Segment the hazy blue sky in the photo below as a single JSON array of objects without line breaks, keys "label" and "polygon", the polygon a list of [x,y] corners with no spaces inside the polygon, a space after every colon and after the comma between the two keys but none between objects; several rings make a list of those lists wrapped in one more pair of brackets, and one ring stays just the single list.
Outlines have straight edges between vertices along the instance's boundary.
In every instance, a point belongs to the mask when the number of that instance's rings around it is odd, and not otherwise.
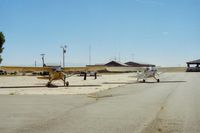
[{"label": "hazy blue sky", "polygon": [[88,64],[89,44],[92,48],[92,63],[103,63],[115,58],[119,59],[119,54],[122,62],[132,60],[132,54],[135,61],[149,63],[164,66],[172,66],[185,65],[185,62],[200,58],[200,0],[0,0],[0,29],[6,36],[5,50],[2,56],[4,59],[2,65],[34,65],[35,59],[41,65],[41,53],[46,53],[46,63],[55,63],[59,64],[62,59],[62,51],[60,45],[68,44],[68,51],[66,61],[69,65],[81,65]]}]

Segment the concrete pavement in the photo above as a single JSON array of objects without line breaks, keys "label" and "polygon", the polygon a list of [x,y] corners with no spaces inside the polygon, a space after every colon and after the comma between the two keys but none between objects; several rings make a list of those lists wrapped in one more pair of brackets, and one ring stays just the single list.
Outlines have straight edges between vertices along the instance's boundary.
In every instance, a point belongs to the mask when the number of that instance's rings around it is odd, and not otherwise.
[{"label": "concrete pavement", "polygon": [[200,73],[166,73],[161,76],[161,83],[153,83],[153,82],[137,84],[135,83],[105,91],[97,95],[112,95],[112,97],[107,97],[101,98],[96,101],[96,99],[89,98],[83,95],[79,96],[62,95],[54,96],[16,96],[6,96],[4,95],[0,96],[0,131],[3,133],[85,133],[154,133],[200,133],[200,108],[199,104],[200,98]]}]

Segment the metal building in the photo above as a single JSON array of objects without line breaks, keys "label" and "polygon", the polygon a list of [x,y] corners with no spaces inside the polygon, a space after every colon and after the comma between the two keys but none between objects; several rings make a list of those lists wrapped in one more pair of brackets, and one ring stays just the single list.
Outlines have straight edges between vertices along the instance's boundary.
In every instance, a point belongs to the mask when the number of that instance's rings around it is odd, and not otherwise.
[{"label": "metal building", "polygon": [[187,72],[200,72],[200,59],[196,60],[188,62],[187,63]]}]

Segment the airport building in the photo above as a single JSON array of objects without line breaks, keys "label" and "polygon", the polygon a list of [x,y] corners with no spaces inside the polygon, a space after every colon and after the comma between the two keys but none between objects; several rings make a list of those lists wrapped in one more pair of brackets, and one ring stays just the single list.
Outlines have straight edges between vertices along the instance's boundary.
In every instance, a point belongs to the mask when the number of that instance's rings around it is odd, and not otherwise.
[{"label": "airport building", "polygon": [[187,63],[187,72],[200,72],[200,59],[196,60],[188,62]]},{"label": "airport building", "polygon": [[144,64],[135,62],[131,62],[130,60],[130,62],[122,63],[115,61],[111,61],[105,64],[96,64],[93,66],[100,66],[115,67],[155,67],[155,65],[149,64]]},{"label": "airport building", "polygon": [[155,67],[157,65],[149,64],[145,64],[134,62],[126,62],[125,64],[129,66],[130,67]]},{"label": "airport building", "polygon": [[106,66],[110,67],[108,66],[115,67],[128,67],[128,65],[115,61],[111,61],[105,64],[105,66]]}]

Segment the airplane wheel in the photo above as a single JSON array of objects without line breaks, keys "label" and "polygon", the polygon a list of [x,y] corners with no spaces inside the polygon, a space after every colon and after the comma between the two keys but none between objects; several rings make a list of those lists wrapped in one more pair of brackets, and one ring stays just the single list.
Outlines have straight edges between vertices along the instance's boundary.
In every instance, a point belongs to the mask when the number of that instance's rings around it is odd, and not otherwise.
[{"label": "airplane wheel", "polygon": [[158,84],[160,81],[160,79],[157,79]]},{"label": "airplane wheel", "polygon": [[143,78],[143,83],[145,83],[146,82]]},{"label": "airplane wheel", "polygon": [[67,81],[65,85],[68,87],[69,86],[69,82]]},{"label": "airplane wheel", "polygon": [[49,81],[46,85],[46,87],[51,87],[51,83]]}]

